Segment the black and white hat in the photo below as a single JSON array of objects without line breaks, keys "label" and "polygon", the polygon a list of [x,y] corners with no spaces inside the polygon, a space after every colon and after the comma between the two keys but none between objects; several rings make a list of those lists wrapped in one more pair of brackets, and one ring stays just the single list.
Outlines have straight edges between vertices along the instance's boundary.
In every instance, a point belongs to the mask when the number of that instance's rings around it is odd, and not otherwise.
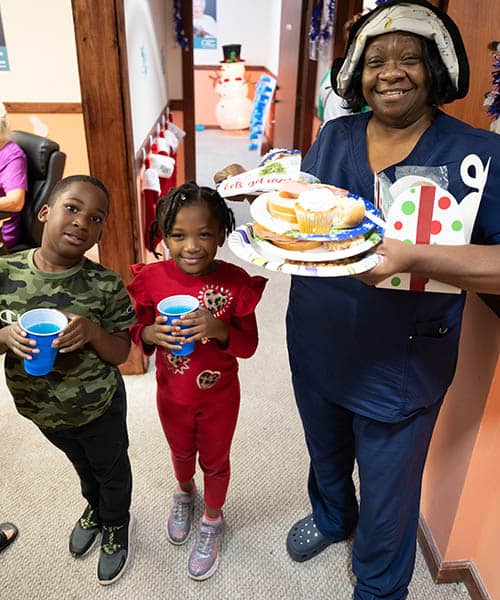
[{"label": "black and white hat", "polygon": [[368,39],[391,32],[403,31],[419,35],[434,41],[456,91],[455,99],[466,97],[469,86],[469,63],[461,35],[455,23],[445,12],[424,0],[388,0],[360,18],[353,25],[349,34],[346,57],[335,60],[331,72],[331,80],[333,88],[341,97],[350,84],[354,70],[362,56]]}]

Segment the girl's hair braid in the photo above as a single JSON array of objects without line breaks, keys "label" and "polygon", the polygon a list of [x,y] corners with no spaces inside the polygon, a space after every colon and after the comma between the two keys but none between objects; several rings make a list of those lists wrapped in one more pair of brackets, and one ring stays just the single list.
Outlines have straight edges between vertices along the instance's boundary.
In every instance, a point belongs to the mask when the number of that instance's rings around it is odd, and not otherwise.
[{"label": "girl's hair braid", "polygon": [[155,219],[151,225],[149,233],[149,248],[158,259],[161,255],[154,250],[154,241],[160,233],[164,238],[169,236],[173,228],[178,211],[183,207],[199,203],[205,204],[216,218],[220,228],[224,233],[225,238],[235,229],[235,220],[233,212],[227,205],[225,201],[215,189],[203,186],[198,186],[193,180],[180,186],[170,189],[166,196],[162,196],[157,203]]}]

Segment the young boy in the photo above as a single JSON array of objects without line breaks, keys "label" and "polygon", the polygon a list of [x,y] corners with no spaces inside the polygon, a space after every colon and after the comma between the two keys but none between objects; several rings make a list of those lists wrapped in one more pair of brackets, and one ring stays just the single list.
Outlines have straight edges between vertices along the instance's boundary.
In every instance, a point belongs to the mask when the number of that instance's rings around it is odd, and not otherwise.
[{"label": "young boy", "polygon": [[23,361],[38,352],[35,341],[28,340],[17,323],[3,325],[0,331],[0,353],[5,353],[5,371],[7,383],[19,413],[37,425],[45,437],[65,453],[78,473],[82,494],[89,504],[72,530],[69,545],[72,555],[81,556],[88,551],[102,530],[102,537],[97,576],[102,585],[110,584],[123,574],[129,557],[132,522],[129,512],[131,496],[131,479],[126,422],[126,397],[123,381],[116,366],[126,360],[130,345],[128,330],[135,318],[130,301],[119,275],[87,259],[83,254],[99,240],[109,209],[109,192],[99,180],[82,174],[64,178],[56,185],[47,204],[42,207],[38,216],[44,227],[40,248],[20,252],[0,259],[0,315],[10,314],[15,317],[32,308],[55,308],[67,314],[69,322],[54,343],[58,349],[55,365],[49,374],[35,377],[24,372]]}]

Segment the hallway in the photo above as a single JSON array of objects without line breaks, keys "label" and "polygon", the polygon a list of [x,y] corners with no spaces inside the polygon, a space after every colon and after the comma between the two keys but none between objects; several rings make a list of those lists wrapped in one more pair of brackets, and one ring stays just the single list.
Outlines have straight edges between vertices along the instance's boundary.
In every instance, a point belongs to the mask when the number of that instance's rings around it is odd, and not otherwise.
[{"label": "hallway", "polygon": [[[2,442],[2,472],[0,486],[0,516],[2,520],[13,520],[20,529],[19,539],[0,556],[0,579],[1,597],[10,600],[84,600],[92,599],[211,600],[351,600],[353,579],[350,567],[351,542],[335,544],[312,561],[300,564],[290,561],[285,550],[285,537],[290,525],[309,510],[306,489],[308,461],[302,432],[291,389],[285,343],[284,318],[289,282],[287,275],[262,270],[240,263],[223,247],[220,257],[238,263],[253,274],[263,274],[269,277],[269,283],[257,311],[260,333],[260,345],[255,357],[240,363],[242,398],[240,417],[232,453],[232,482],[225,511],[228,526],[223,546],[219,571],[207,582],[192,581],[186,575],[186,564],[192,541],[181,547],[170,545],[165,534],[165,525],[174,483],[166,445],[156,414],[154,364],[145,375],[126,377],[129,405],[130,454],[134,476],[133,511],[137,520],[130,568],[119,581],[108,589],[101,588],[96,581],[97,547],[81,560],[72,559],[67,549],[68,537],[74,522],[84,508],[76,477],[65,457],[45,440],[31,423],[17,415],[5,385],[2,368],[0,383],[0,438]],[[260,158],[246,149],[246,134],[207,130],[198,134],[198,182],[210,185],[213,172],[232,162],[239,162],[248,168],[254,167]],[[470,597],[462,584],[434,585],[419,551],[409,600],[465,600]],[[249,219],[248,205],[232,203],[238,224]],[[202,510],[198,500],[197,515]]]}]

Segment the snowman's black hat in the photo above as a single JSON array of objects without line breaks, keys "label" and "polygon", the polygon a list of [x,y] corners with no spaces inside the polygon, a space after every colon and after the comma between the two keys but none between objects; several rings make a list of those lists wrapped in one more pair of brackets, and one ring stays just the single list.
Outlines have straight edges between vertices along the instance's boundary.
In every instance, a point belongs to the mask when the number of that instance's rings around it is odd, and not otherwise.
[{"label": "snowman's black hat", "polygon": [[222,46],[223,54],[224,58],[223,63],[244,62],[240,57],[241,49],[241,44],[228,44]]}]

